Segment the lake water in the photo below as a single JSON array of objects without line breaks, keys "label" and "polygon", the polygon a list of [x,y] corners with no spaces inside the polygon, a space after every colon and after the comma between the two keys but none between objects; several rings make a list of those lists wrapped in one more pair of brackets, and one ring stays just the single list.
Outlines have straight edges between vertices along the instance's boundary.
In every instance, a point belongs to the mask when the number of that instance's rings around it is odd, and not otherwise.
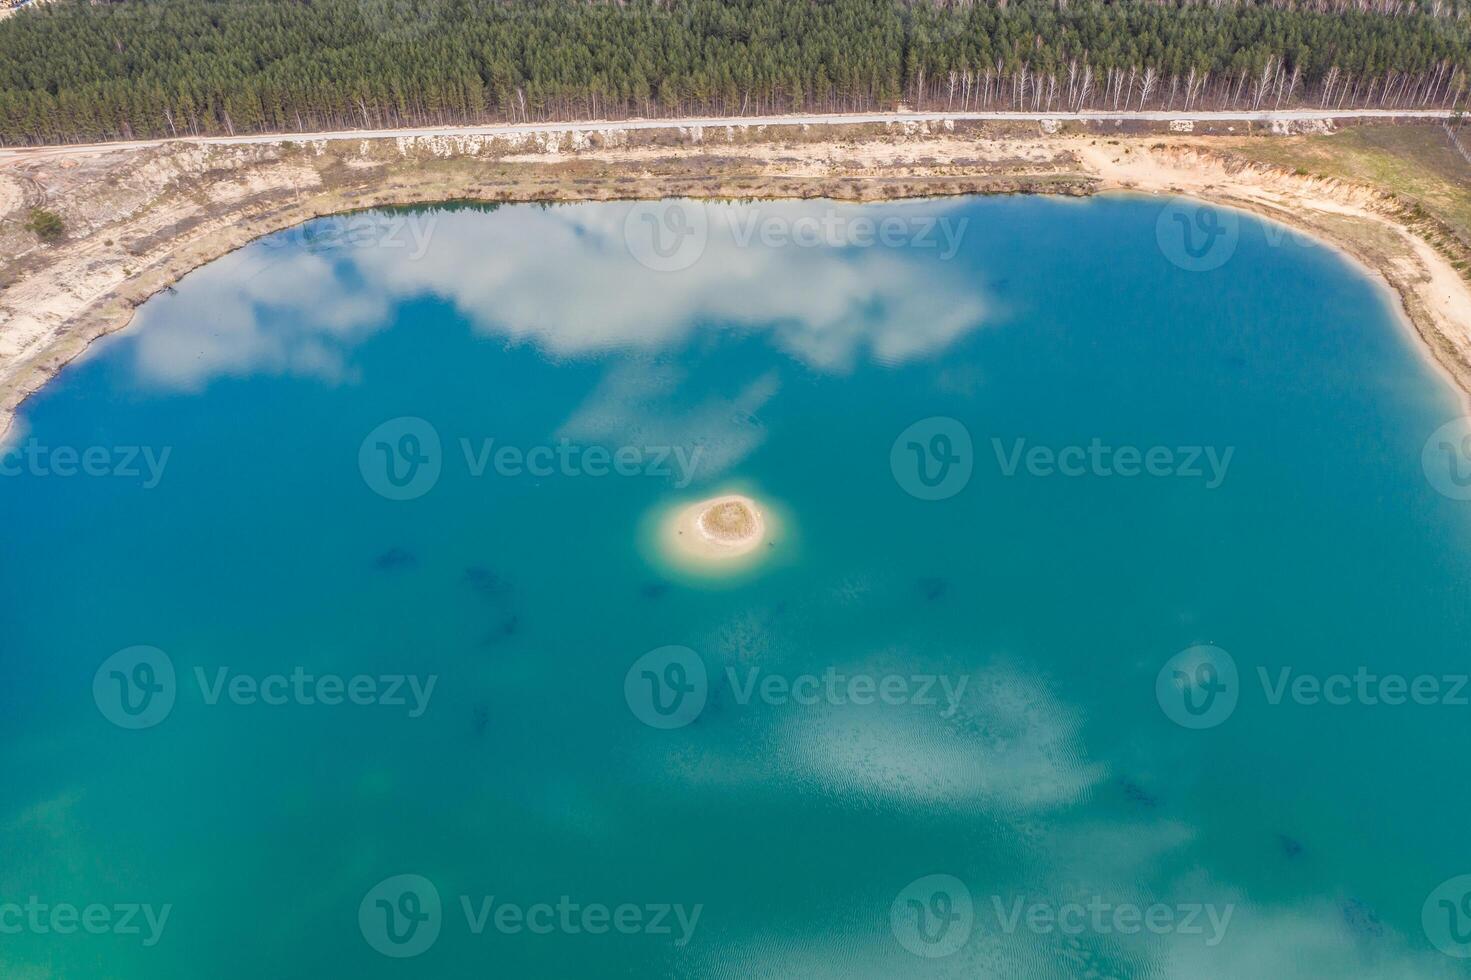
[{"label": "lake water", "polygon": [[[1148,198],[1003,198],[860,206],[824,203],[465,207],[332,218],[257,243],[192,274],[27,404],[0,486],[0,975],[32,978],[589,977],[1405,978],[1463,976],[1471,923],[1465,775],[1471,568],[1471,458],[1451,422],[1464,410],[1397,321],[1388,296],[1334,252],[1247,217]],[[713,576],[669,564],[653,531],[668,508],[731,489],[756,497],[780,523],[753,566]]]}]

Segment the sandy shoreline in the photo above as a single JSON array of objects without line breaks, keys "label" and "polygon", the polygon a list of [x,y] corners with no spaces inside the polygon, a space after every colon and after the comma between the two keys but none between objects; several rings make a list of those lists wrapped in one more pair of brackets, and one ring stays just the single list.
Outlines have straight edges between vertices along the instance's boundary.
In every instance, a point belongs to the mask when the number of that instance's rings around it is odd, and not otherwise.
[{"label": "sandy shoreline", "polygon": [[745,580],[750,574],[789,554],[789,520],[776,502],[746,486],[727,487],[701,499],[687,498],[664,501],[646,517],[639,528],[640,546],[655,564],[682,578],[707,584],[734,584]]},{"label": "sandy shoreline", "polygon": [[686,561],[714,568],[749,555],[761,548],[766,539],[767,531],[763,509],[750,497],[739,494],[723,494],[672,510],[664,522],[663,533],[665,546]]},{"label": "sandy shoreline", "polygon": [[[1113,191],[1191,197],[1240,208],[1306,233],[1344,252],[1394,291],[1407,321],[1469,407],[1471,388],[1471,287],[1449,256],[1464,262],[1464,245],[1425,215],[1378,188],[1233,158],[1218,137],[1148,134],[1105,139],[1083,134],[927,132],[924,127],[780,140],[754,126],[751,132],[728,132],[724,142],[676,133],[663,143],[642,135],[619,145],[564,143],[553,134],[509,143],[499,139],[405,141],[324,146],[176,147],[101,152],[78,161],[11,161],[0,166],[0,317],[0,440],[10,430],[16,408],[99,338],[128,326],[138,305],[193,270],[259,237],[323,215],[359,208],[463,199],[498,201],[573,201],[665,197],[829,198],[858,201],[974,193],[1036,193],[1082,195]],[[20,227],[30,207],[61,210],[71,234],[60,246],[40,246]]]}]

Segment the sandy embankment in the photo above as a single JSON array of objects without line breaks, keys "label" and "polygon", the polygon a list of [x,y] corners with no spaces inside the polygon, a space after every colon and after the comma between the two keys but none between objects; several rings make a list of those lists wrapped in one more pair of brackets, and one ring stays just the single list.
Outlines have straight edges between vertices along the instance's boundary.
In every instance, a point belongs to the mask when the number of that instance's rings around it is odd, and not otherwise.
[{"label": "sandy embankment", "polygon": [[[1029,192],[1077,194],[1114,190],[1187,195],[1245,208],[1297,227],[1342,248],[1382,276],[1399,294],[1406,312],[1430,351],[1464,391],[1471,391],[1471,286],[1425,237],[1424,221],[1382,190],[1267,166],[1233,164],[1227,137],[1154,133],[1105,139],[1090,134],[1048,135],[1037,127],[968,134],[908,125],[810,133],[753,126],[630,137],[615,130],[563,138],[553,133],[513,140],[478,137],[113,150],[57,159],[40,152],[0,163],[0,429],[8,429],[15,408],[99,337],[127,326],[138,304],[192,270],[258,237],[320,215],[364,207],[470,198],[489,200],[597,200],[663,197],[815,197],[867,200],[964,193]],[[72,234],[64,244],[42,247],[22,226],[30,208],[44,206],[62,213]]]},{"label": "sandy embankment", "polygon": [[1374,189],[1259,165],[1229,165],[1218,156],[1186,147],[1120,153],[1118,146],[1092,145],[1079,149],[1087,166],[1101,177],[1104,187],[1194,197],[1240,208],[1285,224],[1346,253],[1397,294],[1405,319],[1419,337],[1427,354],[1461,393],[1463,403],[1471,412],[1471,284],[1457,272],[1450,259],[1400,219],[1400,207]]}]

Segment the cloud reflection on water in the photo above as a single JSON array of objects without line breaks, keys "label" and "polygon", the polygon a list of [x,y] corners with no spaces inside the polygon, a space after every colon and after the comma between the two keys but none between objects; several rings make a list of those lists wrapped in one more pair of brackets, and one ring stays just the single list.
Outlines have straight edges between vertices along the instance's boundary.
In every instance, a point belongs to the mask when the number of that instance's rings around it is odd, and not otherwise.
[{"label": "cloud reflection on water", "polygon": [[321,254],[284,253],[259,245],[225,257],[193,274],[175,294],[153,300],[142,310],[134,348],[135,375],[142,384],[167,390],[200,390],[215,378],[273,374],[299,375],[338,381],[352,375],[347,352],[367,336],[386,325],[390,308],[388,296],[380,290],[354,289],[342,270]]},{"label": "cloud reflection on water", "polygon": [[485,334],[533,344],[553,356],[572,357],[619,349],[662,350],[684,342],[703,324],[768,335],[774,345],[817,371],[843,371],[864,358],[896,364],[936,353],[986,321],[987,305],[959,263],[946,262],[934,248],[883,246],[827,248],[741,244],[753,224],[827,216],[874,218],[930,215],[958,208],[956,201],[856,206],[819,201],[707,205],[709,237],[700,259],[681,272],[656,272],[634,260],[624,238],[629,212],[652,205],[624,203],[505,207],[493,213],[379,214],[375,222],[417,221],[413,235],[335,234],[364,216],[334,218],[256,244],[194,273],[176,294],[147,304],[134,360],[140,381],[167,389],[196,390],[216,377],[271,373],[340,380],[353,378],[350,350],[388,322],[394,303],[429,295],[447,301]]}]

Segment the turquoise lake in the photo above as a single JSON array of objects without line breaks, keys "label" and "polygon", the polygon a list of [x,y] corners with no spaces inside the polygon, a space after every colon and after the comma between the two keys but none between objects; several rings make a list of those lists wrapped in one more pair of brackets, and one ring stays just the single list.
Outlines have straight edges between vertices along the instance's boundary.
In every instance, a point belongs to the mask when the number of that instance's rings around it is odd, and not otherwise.
[{"label": "turquoise lake", "polygon": [[[8,980],[320,977],[1410,978],[1467,976],[1471,948],[1467,780],[1471,553],[1471,445],[1442,434],[1466,409],[1396,315],[1392,297],[1336,252],[1248,216],[1138,196],[1072,201],[1018,197],[852,206],[827,202],[451,207],[328,218],[253,244],[187,276],[25,405],[0,480],[0,975]],[[750,566],[706,573],[670,563],[655,530],[669,509],[728,490],[752,495],[775,523]]]}]

